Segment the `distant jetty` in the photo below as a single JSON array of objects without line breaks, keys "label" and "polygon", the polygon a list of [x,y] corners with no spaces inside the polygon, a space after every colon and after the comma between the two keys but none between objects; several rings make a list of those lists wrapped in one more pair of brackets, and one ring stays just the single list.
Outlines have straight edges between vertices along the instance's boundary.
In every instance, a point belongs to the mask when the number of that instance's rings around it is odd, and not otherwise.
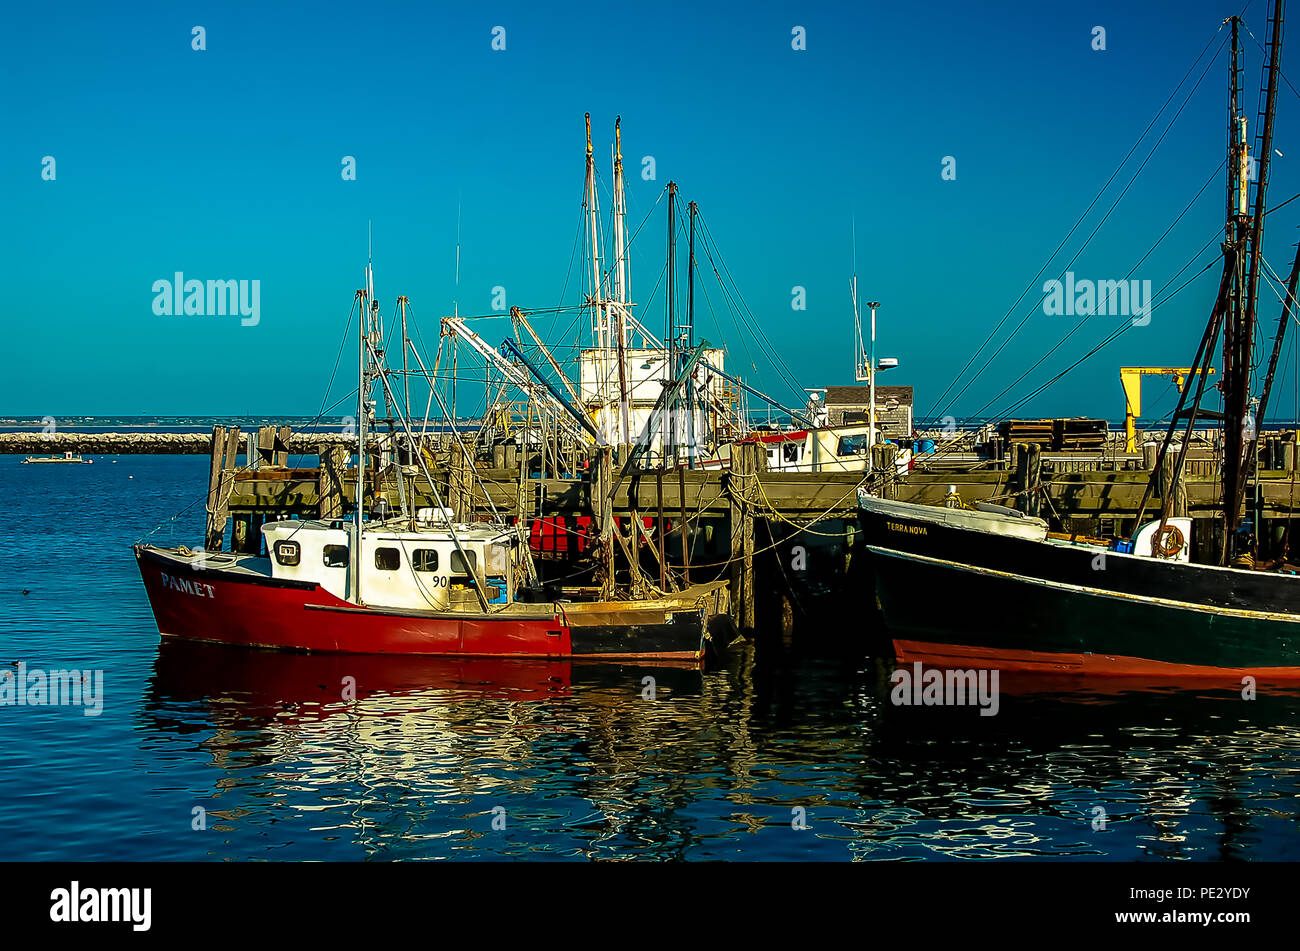
[{"label": "distant jetty", "polygon": [[[68,452],[85,454],[126,455],[164,455],[173,454],[210,455],[213,435],[209,432],[179,433],[152,432],[148,433],[26,432],[0,433],[0,454],[62,454]],[[288,450],[292,454],[315,455],[334,446],[355,446],[356,437],[335,433],[294,433],[289,437]]]}]

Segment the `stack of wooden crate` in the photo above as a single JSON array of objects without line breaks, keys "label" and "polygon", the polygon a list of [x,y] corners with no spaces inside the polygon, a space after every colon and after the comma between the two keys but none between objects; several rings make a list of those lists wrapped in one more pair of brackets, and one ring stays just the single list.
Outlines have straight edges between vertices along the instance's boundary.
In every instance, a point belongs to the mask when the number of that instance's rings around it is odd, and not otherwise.
[{"label": "stack of wooden crate", "polygon": [[1037,420],[1005,420],[999,424],[999,433],[1005,446],[1011,446],[1019,443],[1036,444],[1043,448],[1049,448],[1053,445],[1054,431],[1054,419],[1039,419]]},{"label": "stack of wooden crate", "polygon": [[1059,452],[1100,452],[1105,448],[1108,432],[1108,425],[1105,420],[1082,418],[1054,419],[1052,446],[1053,450]]}]

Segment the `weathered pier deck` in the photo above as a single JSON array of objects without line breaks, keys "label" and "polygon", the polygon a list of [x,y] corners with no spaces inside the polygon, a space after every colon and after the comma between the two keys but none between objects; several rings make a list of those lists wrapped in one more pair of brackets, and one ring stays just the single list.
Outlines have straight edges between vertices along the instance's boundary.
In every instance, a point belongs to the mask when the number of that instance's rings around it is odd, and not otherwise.
[{"label": "weathered pier deck", "polygon": [[[1005,460],[990,463],[971,454],[945,454],[890,482],[884,490],[899,500],[941,504],[953,489],[965,502],[992,500],[1057,519],[1120,519],[1134,517],[1154,463],[1154,454],[1052,454],[1012,445]],[[260,457],[248,462],[248,432],[239,437],[228,467],[232,474],[231,513],[276,512],[316,517],[321,508],[320,471],[335,452],[354,452],[356,438],[336,433],[292,433],[285,427],[264,427],[252,436],[262,440]],[[493,508],[504,514],[588,514],[590,502],[581,477],[527,478],[521,493],[519,452],[508,445],[468,480],[465,515],[488,514]],[[152,433],[0,432],[0,454],[213,454],[214,438],[212,433]],[[851,516],[862,473],[791,473],[766,471],[762,456],[755,459],[757,501],[792,519]],[[691,513],[709,517],[729,515],[730,503],[724,488],[727,470],[688,470],[657,481],[652,474],[623,481],[613,499],[617,514],[655,509],[661,498],[666,511],[678,511],[684,501]],[[1265,517],[1291,517],[1300,498],[1294,440],[1275,436],[1265,445],[1259,479]],[[1193,518],[1210,517],[1219,505],[1218,474],[1213,461],[1193,447],[1179,491],[1185,498],[1184,511]],[[450,436],[434,436],[430,471],[445,499],[452,482],[453,442]],[[345,500],[354,495],[355,466],[344,467],[338,476]],[[435,504],[427,483],[422,477],[413,485],[418,504]],[[289,458],[314,456],[319,462],[309,467],[288,468]],[[398,502],[395,487],[385,493],[390,503]],[[223,451],[231,432],[222,427]]]}]

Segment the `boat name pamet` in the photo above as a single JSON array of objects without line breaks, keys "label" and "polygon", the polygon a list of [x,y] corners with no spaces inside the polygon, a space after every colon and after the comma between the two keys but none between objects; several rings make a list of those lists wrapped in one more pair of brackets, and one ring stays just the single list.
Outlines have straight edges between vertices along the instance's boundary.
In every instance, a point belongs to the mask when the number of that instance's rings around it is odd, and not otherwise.
[{"label": "boat name pamet", "polygon": [[212,585],[180,579],[165,573],[160,572],[160,577],[164,585],[182,593],[187,593],[202,598],[215,599],[214,589]]}]

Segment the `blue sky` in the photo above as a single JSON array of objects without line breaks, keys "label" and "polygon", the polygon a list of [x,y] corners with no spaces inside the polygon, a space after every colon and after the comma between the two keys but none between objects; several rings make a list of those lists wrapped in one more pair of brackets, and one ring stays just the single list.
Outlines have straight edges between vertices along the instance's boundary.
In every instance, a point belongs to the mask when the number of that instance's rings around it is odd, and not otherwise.
[{"label": "blue sky", "polygon": [[[966,379],[939,398],[1094,197],[1200,52],[1242,1],[1027,4],[511,4],[439,6],[419,3],[68,4],[6,8],[0,119],[6,128],[0,159],[0,252],[11,353],[0,381],[0,414],[314,413],[319,409],[365,258],[366,221],[373,221],[379,298],[408,294],[428,343],[458,294],[461,313],[488,313],[495,285],[522,308],[578,303],[576,276],[561,298],[574,242],[583,178],[583,114],[590,111],[605,182],[614,115],[623,115],[631,224],[639,225],[670,178],[696,202],[748,307],[803,387],[851,383],[850,217],[857,219],[857,267],[863,299],[880,299],[880,353],[902,361],[883,381],[913,384],[921,413],[995,414],[1092,348],[1118,321],[1097,316],[1003,398],[999,393],[1071,329],[1071,319],[1042,313],[1042,281],[1058,275],[1163,130],[1181,94],[1071,242],[1006,321],[1024,327],[957,400]],[[1223,161],[1225,56],[1221,52],[1161,146],[1072,268],[1079,278],[1123,279]],[[1214,269],[1015,414],[1122,415],[1119,365],[1182,365],[1190,358],[1214,294]],[[154,315],[152,284],[179,271],[194,279],[260,279],[261,321]],[[1133,276],[1159,288],[1212,239],[1224,216],[1220,175]],[[737,333],[716,283],[704,282],[718,321],[701,308],[697,334],[728,345],[730,368],[785,401],[794,398],[759,346]],[[1296,93],[1282,86],[1270,197],[1275,205],[1300,190]],[[664,264],[662,203],[632,249],[633,298],[644,303]],[[1300,219],[1300,200],[1269,219],[1264,256],[1285,275]],[[1253,118],[1262,52],[1246,35],[1247,113]],[[663,288],[639,315],[653,330],[664,327]],[[1246,26],[1265,40],[1264,1],[1246,10]],[[1150,383],[1147,408],[1170,409],[1166,382]],[[1260,311],[1271,335],[1279,305],[1265,288]],[[462,210],[460,292],[454,283],[458,199]],[[573,343],[570,317],[542,325]],[[656,181],[639,177],[642,155],[655,156]],[[791,310],[793,286],[807,288],[807,311]],[[356,181],[341,179],[342,156],[356,156]],[[807,50],[791,49],[792,27],[806,28]],[[493,26],[506,27],[506,50],[491,50]],[[942,157],[956,158],[956,180],[941,180]],[[206,28],[206,51],[191,49],[193,26]],[[56,158],[56,180],[42,181],[42,157]],[[1295,377],[1288,371],[1279,405],[1290,407]],[[1091,49],[1096,25],[1106,28],[1106,50]],[[505,321],[480,328],[496,344]],[[1214,258],[1212,247],[1183,278]]]}]

